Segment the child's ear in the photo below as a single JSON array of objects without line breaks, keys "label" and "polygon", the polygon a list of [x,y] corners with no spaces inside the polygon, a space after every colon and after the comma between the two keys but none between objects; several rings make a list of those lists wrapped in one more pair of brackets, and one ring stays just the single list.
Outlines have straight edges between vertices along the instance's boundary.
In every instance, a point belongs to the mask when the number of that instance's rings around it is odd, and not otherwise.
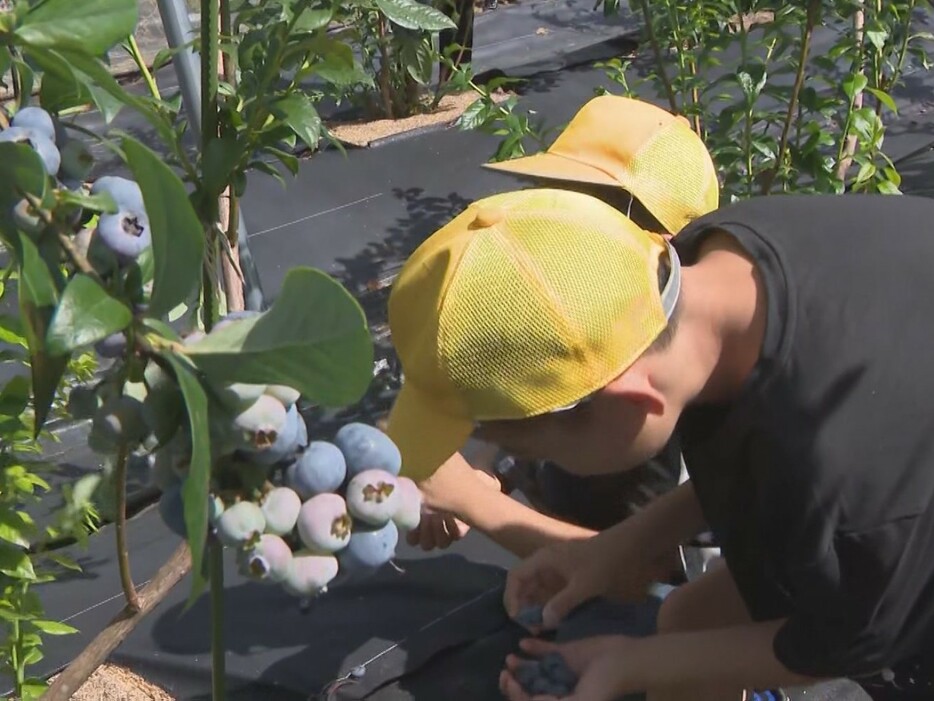
[{"label": "child's ear", "polygon": [[665,403],[663,395],[653,386],[647,373],[635,365],[618,377],[605,388],[604,392],[608,395],[622,399],[642,407],[647,414],[661,415],[664,411]]}]

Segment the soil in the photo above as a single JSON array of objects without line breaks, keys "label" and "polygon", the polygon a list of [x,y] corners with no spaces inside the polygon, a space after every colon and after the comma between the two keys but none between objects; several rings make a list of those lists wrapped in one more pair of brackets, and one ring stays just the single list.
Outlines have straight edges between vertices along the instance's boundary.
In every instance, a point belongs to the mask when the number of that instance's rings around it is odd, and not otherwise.
[{"label": "soil", "polygon": [[[477,99],[478,95],[472,91],[443,97],[437,110],[402,119],[392,120],[388,119],[337,123],[327,126],[334,137],[346,144],[357,146],[366,146],[378,139],[429,126],[452,123],[463,113],[465,109]],[[510,95],[503,91],[496,91],[492,96],[495,102],[504,101]]]},{"label": "soil", "polygon": [[173,697],[163,690],[125,668],[110,664],[106,664],[96,670],[84,685],[71,697],[73,701],[174,701]]}]

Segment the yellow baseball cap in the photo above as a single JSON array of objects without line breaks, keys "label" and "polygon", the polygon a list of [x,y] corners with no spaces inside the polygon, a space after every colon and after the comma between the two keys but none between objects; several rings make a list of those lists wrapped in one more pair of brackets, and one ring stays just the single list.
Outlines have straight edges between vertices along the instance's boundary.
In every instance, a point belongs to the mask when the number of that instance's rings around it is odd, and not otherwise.
[{"label": "yellow baseball cap", "polygon": [[497,163],[487,163],[485,167],[533,177],[620,187],[632,194],[672,234],[676,234],[689,222],[716,209],[719,203],[719,185],[713,161],[705,145],[684,117],[674,115],[650,103],[620,96],[607,95],[593,98],[583,106],[552,145],[543,153]]},{"label": "yellow baseball cap", "polygon": [[[610,383],[637,359],[665,328],[680,291],[680,268],[677,255],[662,235],[642,230],[622,213],[590,195],[555,189],[533,189],[495,195],[475,202],[426,240],[409,258],[396,278],[389,300],[389,326],[405,379],[389,416],[387,432],[403,453],[403,474],[419,480],[429,476],[464,444],[478,421],[526,418],[566,408]],[[659,262],[666,255],[671,270],[663,290],[659,289]]]}]

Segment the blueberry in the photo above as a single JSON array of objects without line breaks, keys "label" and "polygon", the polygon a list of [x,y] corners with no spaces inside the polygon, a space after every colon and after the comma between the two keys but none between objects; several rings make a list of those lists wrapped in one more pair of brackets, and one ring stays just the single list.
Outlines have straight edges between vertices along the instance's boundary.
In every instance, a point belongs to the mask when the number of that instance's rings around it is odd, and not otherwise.
[{"label": "blueberry", "polygon": [[406,532],[415,529],[420,523],[422,500],[421,493],[414,481],[405,477],[396,477],[399,496],[398,506],[392,517],[400,531]]},{"label": "blueberry", "polygon": [[27,199],[22,199],[13,207],[13,216],[16,226],[22,231],[28,234],[37,234],[43,231],[45,227],[45,223]]},{"label": "blueberry", "polygon": [[528,605],[519,610],[514,620],[523,627],[530,628],[539,627],[543,625],[543,607],[538,605]]},{"label": "blueberry", "polygon": [[56,131],[54,123],[49,113],[44,109],[40,107],[31,106],[20,109],[13,117],[10,123],[13,127],[30,129],[44,136],[54,143],[56,140]]},{"label": "blueberry", "polygon": [[294,554],[290,565],[282,582],[284,590],[295,596],[302,597],[314,596],[323,592],[327,586],[338,574],[338,560],[332,555],[325,555],[304,551],[299,551]]},{"label": "blueberry", "polygon": [[57,174],[61,163],[61,156],[54,142],[44,134],[31,128],[25,128],[12,126],[0,133],[0,143],[4,142],[25,143],[35,150],[39,156],[47,173],[53,175]]},{"label": "blueberry", "polygon": [[275,444],[278,436],[286,427],[288,418],[286,409],[279,401],[267,395],[260,395],[255,402],[235,417],[234,425],[243,435],[249,450],[261,451],[271,447]]},{"label": "blueberry", "polygon": [[513,675],[520,685],[527,691],[530,689],[533,683],[540,675],[540,664],[536,661],[525,661],[515,670]]},{"label": "blueberry", "polygon": [[61,166],[60,170],[63,181],[71,181],[62,183],[70,190],[77,190],[82,182],[89,176],[94,163],[94,159],[86,145],[77,139],[69,139],[60,147],[61,161]]},{"label": "blueberry", "polygon": [[280,582],[286,578],[293,559],[291,549],[281,537],[270,534],[263,534],[255,545],[241,552],[238,558],[241,573],[253,579]]},{"label": "blueberry", "polygon": [[287,484],[295,490],[305,500],[315,495],[337,490],[344,481],[346,474],[346,465],[344,457],[338,447],[331,443],[323,441],[312,441],[288,470],[286,476]]},{"label": "blueberry", "polygon": [[349,573],[373,571],[388,563],[395,555],[395,549],[398,543],[398,528],[390,521],[380,529],[356,529],[352,532],[347,546],[339,553],[338,558],[342,569],[346,569]]},{"label": "blueberry", "polygon": [[172,532],[184,538],[186,537],[186,528],[184,516],[184,508],[181,484],[177,484],[164,491],[160,499],[158,509],[163,522],[167,525]]},{"label": "blueberry", "polygon": [[145,208],[143,195],[137,183],[131,180],[117,176],[103,176],[95,181],[91,187],[91,195],[97,195],[104,192],[108,193],[120,209],[144,212]]},{"label": "blueberry", "polygon": [[76,386],[70,390],[67,407],[67,411],[74,419],[79,420],[88,419],[92,418],[101,405],[101,400],[97,393],[94,389],[83,386]]},{"label": "blueberry", "polygon": [[262,534],[265,528],[265,519],[259,506],[250,501],[241,501],[226,509],[218,520],[216,525],[218,537],[223,544],[232,547],[242,545],[248,541],[255,535]]},{"label": "blueberry", "polygon": [[387,435],[375,427],[360,423],[345,424],[337,433],[334,442],[341,450],[347,462],[347,474],[350,479],[364,470],[382,470],[395,476],[399,474],[401,469],[401,455],[397,447]]},{"label": "blueberry", "polygon": [[544,656],[540,662],[540,666],[544,675],[554,683],[568,689],[572,689],[577,684],[577,678],[573,671],[569,668],[563,657],[558,652],[552,652]]},{"label": "blueberry", "polygon": [[303,436],[307,441],[307,428],[294,403],[288,409],[286,413],[286,423],[282,430],[278,432],[275,441],[265,449],[251,451],[252,458],[257,462],[264,465],[273,465],[287,459],[295,457],[302,443]]},{"label": "blueberry", "polygon": [[266,522],[266,533],[282,536],[289,533],[295,527],[302,504],[298,494],[288,487],[276,487],[265,495],[261,506]]},{"label": "blueberry", "polygon": [[121,263],[129,263],[137,259],[141,253],[151,245],[151,231],[147,216],[140,210],[120,209],[116,214],[102,214],[98,222],[97,233],[101,240],[116,256]]},{"label": "blueberry", "polygon": [[336,552],[347,546],[351,537],[352,521],[347,511],[346,503],[340,495],[327,493],[314,496],[301,506],[297,519],[297,528],[299,537],[307,549],[331,553]]},{"label": "blueberry", "polygon": [[126,335],[122,332],[118,332],[106,337],[95,344],[95,350],[102,358],[116,358],[121,357],[126,353],[127,340]]},{"label": "blueberry", "polygon": [[105,401],[94,416],[92,430],[117,445],[138,443],[144,439],[148,432],[148,428],[143,417],[142,404],[139,400],[131,397],[118,395]]},{"label": "blueberry", "polygon": [[348,508],[353,517],[371,526],[381,526],[387,523],[398,510],[401,500],[400,492],[397,488],[397,478],[388,472],[372,469],[357,473],[350,481],[346,489],[346,497]]}]

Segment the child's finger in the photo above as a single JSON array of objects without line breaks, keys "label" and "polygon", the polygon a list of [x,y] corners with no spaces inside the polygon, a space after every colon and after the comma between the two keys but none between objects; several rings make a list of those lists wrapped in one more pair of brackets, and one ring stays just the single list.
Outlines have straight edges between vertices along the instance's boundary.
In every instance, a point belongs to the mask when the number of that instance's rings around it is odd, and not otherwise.
[{"label": "child's finger", "polygon": [[539,657],[549,653],[560,649],[558,645],[554,643],[537,638],[527,638],[520,641],[519,645],[523,652]]},{"label": "child's finger", "polygon": [[504,670],[500,676],[500,688],[506,698],[510,701],[530,701],[527,693],[522,688],[518,682],[509,672]]}]

